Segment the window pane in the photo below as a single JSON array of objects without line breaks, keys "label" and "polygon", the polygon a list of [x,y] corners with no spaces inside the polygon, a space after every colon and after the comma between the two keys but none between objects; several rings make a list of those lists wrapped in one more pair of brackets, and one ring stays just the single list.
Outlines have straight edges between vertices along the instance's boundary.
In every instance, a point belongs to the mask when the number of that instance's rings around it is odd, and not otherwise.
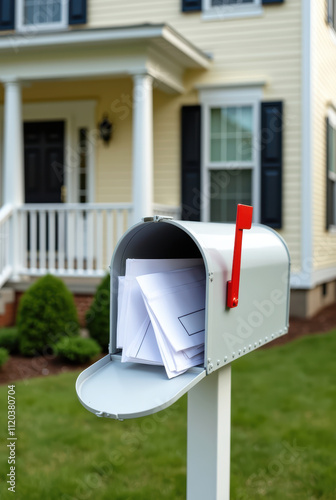
[{"label": "window pane", "polygon": [[222,160],[221,155],[221,140],[219,139],[212,139],[211,142],[211,161],[216,162],[218,162]]},{"label": "window pane", "polygon": [[237,155],[237,141],[235,138],[231,138],[227,140],[227,154],[226,161],[236,161],[238,160]]},{"label": "window pane", "polygon": [[217,108],[213,108],[212,110],[211,108],[211,135],[215,134],[219,134],[221,131],[221,109]]},{"label": "window pane", "polygon": [[248,106],[243,106],[242,108],[241,106],[240,124],[241,132],[244,133],[252,133],[253,124],[252,121],[252,107]]},{"label": "window pane", "polygon": [[336,174],[336,129],[332,129],[332,138],[330,142],[331,144],[331,149],[329,159],[330,159],[329,164],[329,169]]},{"label": "window pane", "polygon": [[330,172],[332,172],[336,173],[336,131],[329,123],[328,130],[328,168]]},{"label": "window pane", "polygon": [[61,21],[61,0],[57,0],[59,1],[54,1],[51,10],[51,22],[57,22]]},{"label": "window pane", "polygon": [[24,0],[24,25],[38,25],[42,24],[60,22],[62,17],[62,5],[61,0]]},{"label": "window pane", "polygon": [[247,134],[242,137],[241,150],[241,160],[244,161],[252,161],[252,136]]},{"label": "window pane", "polygon": [[210,112],[210,161],[215,162],[251,162],[253,158],[252,149],[253,135],[252,137],[253,127],[253,110],[251,106],[231,106],[223,108],[212,108]]},{"label": "window pane", "polygon": [[228,108],[227,109],[227,130],[228,134],[232,133],[235,134],[237,129],[237,108],[235,107],[230,107]]},{"label": "window pane", "polygon": [[237,203],[252,205],[252,170],[210,170],[210,220],[213,222],[234,222],[236,217]]}]

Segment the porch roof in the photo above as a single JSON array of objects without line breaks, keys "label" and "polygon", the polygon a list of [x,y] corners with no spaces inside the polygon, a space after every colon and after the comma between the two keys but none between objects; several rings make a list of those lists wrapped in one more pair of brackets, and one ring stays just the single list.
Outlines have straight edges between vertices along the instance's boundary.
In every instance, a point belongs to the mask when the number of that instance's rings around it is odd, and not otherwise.
[{"label": "porch roof", "polygon": [[210,67],[211,57],[199,49],[167,24],[144,24],[138,25],[92,29],[67,30],[69,31],[13,34],[0,36],[0,62],[2,69],[1,81],[7,81],[12,79],[24,81],[97,77],[101,76],[147,74],[151,75],[162,89],[168,92],[183,92],[183,73],[188,68],[205,69]]}]

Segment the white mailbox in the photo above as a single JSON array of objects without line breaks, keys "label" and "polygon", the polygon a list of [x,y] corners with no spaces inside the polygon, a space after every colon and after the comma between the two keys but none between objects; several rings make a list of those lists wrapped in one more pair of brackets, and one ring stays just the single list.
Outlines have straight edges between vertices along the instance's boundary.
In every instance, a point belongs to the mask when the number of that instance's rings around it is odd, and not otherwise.
[{"label": "white mailbox", "polygon": [[[109,354],[81,373],[77,380],[76,389],[81,403],[90,411],[99,416],[124,419],[148,415],[165,408],[170,405],[204,378],[246,354],[288,332],[290,256],[285,242],[273,229],[254,223],[250,229],[244,232],[240,263],[240,249],[242,230],[250,227],[237,217],[238,227],[233,224],[175,221],[165,217],[155,216],[144,220],[127,231],[117,245],[111,263],[111,305]],[[205,323],[205,346],[204,363],[176,377],[169,380],[163,367],[131,363],[121,363],[121,355],[116,346],[116,339],[118,300],[118,277],[125,275],[126,261],[130,259],[164,259],[199,258],[203,260],[206,276]]]}]

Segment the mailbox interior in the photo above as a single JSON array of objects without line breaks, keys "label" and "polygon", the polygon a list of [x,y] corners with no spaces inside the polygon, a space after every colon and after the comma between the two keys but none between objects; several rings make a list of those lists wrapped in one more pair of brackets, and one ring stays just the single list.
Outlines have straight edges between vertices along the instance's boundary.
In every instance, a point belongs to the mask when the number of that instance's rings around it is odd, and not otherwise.
[{"label": "mailbox interior", "polygon": [[198,246],[189,235],[180,227],[171,223],[165,223],[147,222],[130,230],[121,241],[115,251],[111,266],[111,312],[110,345],[110,353],[115,354],[119,352],[116,346],[117,314],[118,298],[118,276],[125,276],[126,260],[130,258],[137,259],[164,259],[197,258],[203,259],[206,273],[207,271],[207,264]]}]

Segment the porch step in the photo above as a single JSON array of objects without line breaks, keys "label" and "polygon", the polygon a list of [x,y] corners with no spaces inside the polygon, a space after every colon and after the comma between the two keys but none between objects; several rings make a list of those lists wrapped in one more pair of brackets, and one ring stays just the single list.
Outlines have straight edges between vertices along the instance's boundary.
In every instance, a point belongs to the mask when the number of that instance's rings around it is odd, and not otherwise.
[{"label": "porch step", "polygon": [[0,289],[0,327],[12,326],[15,322],[16,302],[16,296],[15,292],[13,288],[8,287]]}]

